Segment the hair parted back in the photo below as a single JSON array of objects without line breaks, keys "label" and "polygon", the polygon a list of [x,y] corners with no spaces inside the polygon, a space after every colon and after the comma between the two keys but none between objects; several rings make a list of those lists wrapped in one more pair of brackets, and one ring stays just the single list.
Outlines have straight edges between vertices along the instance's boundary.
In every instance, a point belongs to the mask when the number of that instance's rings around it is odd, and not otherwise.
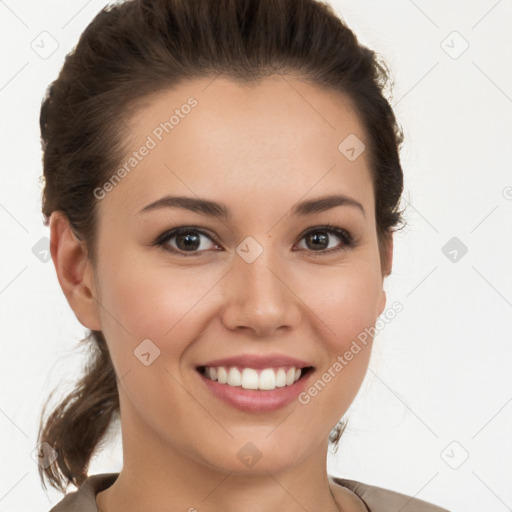
[{"label": "hair parted back", "polygon": [[[376,53],[360,44],[355,36],[329,5],[316,0],[129,0],[109,5],[99,12],[82,34],[74,50],[68,54],[58,77],[50,86],[41,106],[40,123],[43,154],[44,190],[42,196],[42,210],[47,226],[52,212],[58,210],[65,213],[77,237],[84,242],[88,257],[94,266],[97,254],[96,240],[97,204],[93,191],[107,181],[126,155],[127,120],[138,110],[139,100],[188,80],[224,74],[240,83],[254,82],[276,73],[298,77],[315,85],[338,91],[350,98],[365,129],[368,140],[367,147],[375,193],[375,210],[378,240],[384,265],[384,245],[403,220],[399,205],[403,187],[403,175],[399,157],[403,135],[383,91],[390,81],[386,65]],[[38,443],[47,442],[58,454],[56,461],[39,472],[42,484],[46,488],[45,478],[54,487],[64,492],[70,483],[78,487],[86,478],[90,460],[119,411],[117,379],[102,331],[90,331],[85,339],[91,342],[92,355],[75,389],[45,418],[49,397],[41,414]],[[340,421],[328,439],[336,448],[346,424]]]}]

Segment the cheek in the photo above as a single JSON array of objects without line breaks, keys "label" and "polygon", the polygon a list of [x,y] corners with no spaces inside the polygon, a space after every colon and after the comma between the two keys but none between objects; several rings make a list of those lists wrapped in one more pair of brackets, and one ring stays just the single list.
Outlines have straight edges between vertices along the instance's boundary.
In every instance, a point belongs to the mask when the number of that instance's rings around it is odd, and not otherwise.
[{"label": "cheek", "polygon": [[[101,305],[100,312],[103,331],[113,351],[117,351],[130,354],[144,339],[150,339],[163,351],[163,340],[166,340],[165,351],[171,348],[173,352],[180,352],[187,339],[183,332],[184,328],[193,324],[190,319],[194,317],[194,311],[201,299],[215,282],[203,273],[204,279],[193,278],[193,272],[173,271],[168,268],[150,268],[142,260],[138,266],[130,258],[130,264],[120,261],[115,262],[117,266],[103,269],[101,278]],[[172,344],[166,343],[172,339]],[[132,350],[127,350],[128,345]],[[184,340],[180,346],[180,340]]]},{"label": "cheek", "polygon": [[373,326],[377,317],[382,295],[382,281],[379,273],[375,271],[375,265],[369,265],[362,259],[360,262],[333,268],[326,268],[320,272],[316,270],[310,271],[310,275],[301,277],[302,284],[299,295],[305,298],[305,303],[314,315],[318,317],[317,326],[322,327],[322,331],[318,333],[324,340],[328,340],[333,349],[344,350],[360,333]]},{"label": "cheek", "polygon": [[317,272],[315,280],[306,280],[308,287],[303,289],[301,296],[308,297],[307,305],[318,318],[314,325],[318,328],[317,335],[321,349],[326,350],[326,356],[316,377],[299,397],[299,403],[310,411],[311,427],[320,431],[327,427],[332,428],[345,413],[354,399],[366,374],[371,354],[373,327],[377,318],[382,289],[380,274],[374,270],[376,266],[361,262],[333,269],[323,275]]},{"label": "cheek", "polygon": [[[105,266],[102,273],[102,329],[106,337],[116,373],[121,377],[123,399],[127,400],[149,421],[161,421],[168,426],[172,422],[176,429],[187,427],[185,418],[182,426],[172,413],[177,404],[189,404],[190,398],[184,390],[181,371],[178,367],[191,342],[200,335],[201,328],[199,316],[203,297],[218,279],[213,279],[202,273],[204,279],[192,278],[192,272],[174,271],[169,268],[150,268],[145,260],[136,266],[132,257],[128,262],[119,261],[107,271]],[[144,364],[144,356],[147,352],[149,356]]]}]

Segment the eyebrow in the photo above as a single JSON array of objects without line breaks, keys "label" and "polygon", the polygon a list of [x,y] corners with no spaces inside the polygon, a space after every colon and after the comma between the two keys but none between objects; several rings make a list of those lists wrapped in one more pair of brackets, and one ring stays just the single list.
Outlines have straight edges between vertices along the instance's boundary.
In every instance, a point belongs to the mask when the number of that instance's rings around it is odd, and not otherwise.
[{"label": "eyebrow", "polygon": [[[144,207],[139,213],[143,213],[163,208],[175,207],[189,210],[196,213],[213,217],[226,219],[231,218],[231,213],[227,206],[221,203],[206,199],[183,196],[175,196],[167,195]],[[303,201],[294,205],[291,211],[291,216],[305,216],[326,211],[335,207],[344,206],[350,206],[360,210],[365,218],[365,210],[361,203],[353,198],[343,194],[336,194]]]}]

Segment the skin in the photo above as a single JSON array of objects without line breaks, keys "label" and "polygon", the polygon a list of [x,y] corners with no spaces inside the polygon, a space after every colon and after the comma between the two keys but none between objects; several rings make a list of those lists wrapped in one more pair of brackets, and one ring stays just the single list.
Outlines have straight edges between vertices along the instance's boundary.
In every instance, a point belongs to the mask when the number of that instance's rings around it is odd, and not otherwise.
[{"label": "skin", "polygon": [[[98,205],[98,263],[93,267],[82,245],[75,238],[64,215],[56,211],[51,218],[52,256],[63,292],[82,326],[104,332],[119,382],[124,466],[115,484],[97,495],[98,509],[104,512],[154,510],[240,511],[366,511],[362,501],[349,490],[333,483],[325,471],[329,432],[348,409],[362,383],[369,362],[372,340],[306,406],[296,401],[275,412],[245,413],[213,397],[198,377],[195,366],[209,360],[241,354],[283,353],[303,359],[316,366],[312,384],[344,353],[363,330],[373,325],[386,306],[383,278],[391,272],[392,240],[386,248],[389,266],[384,269],[377,243],[374,196],[366,152],[352,162],[337,150],[340,142],[351,133],[366,142],[364,131],[348,99],[337,92],[327,91],[296,78],[274,75],[249,88],[221,77],[190,81],[147,98],[138,113],[131,118],[127,155],[138,149],[161,122],[193,96],[199,103]],[[140,214],[141,208],[167,194],[206,198],[227,204],[233,217],[225,221],[174,207]],[[150,244],[171,227],[199,226],[213,235],[200,237],[202,257],[186,256],[176,236],[166,243],[182,253],[176,254]],[[359,201],[366,213],[347,205],[302,217],[289,216],[295,202],[340,192]],[[358,244],[329,254],[328,250],[345,245],[334,233],[317,247],[304,232],[327,223],[349,230]],[[160,349],[160,355],[147,367],[133,354],[138,345],[148,337]],[[252,264],[238,255],[235,248],[250,235],[264,250]],[[261,459],[249,469],[236,455],[250,441],[261,453]]]}]

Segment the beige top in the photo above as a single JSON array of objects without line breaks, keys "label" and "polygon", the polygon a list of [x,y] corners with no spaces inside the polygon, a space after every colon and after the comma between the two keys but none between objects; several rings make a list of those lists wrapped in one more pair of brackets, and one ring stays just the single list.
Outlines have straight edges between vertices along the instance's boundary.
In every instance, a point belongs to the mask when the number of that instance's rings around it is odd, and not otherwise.
[{"label": "beige top", "polygon": [[[352,480],[343,479],[331,476],[332,481],[341,486],[348,489],[358,496],[365,504],[369,512],[450,512],[445,509],[415,498],[389,490]],[[96,494],[110,487],[118,477],[119,473],[104,473],[89,476],[76,491],[69,493],[48,512],[98,512],[96,504]]]}]

